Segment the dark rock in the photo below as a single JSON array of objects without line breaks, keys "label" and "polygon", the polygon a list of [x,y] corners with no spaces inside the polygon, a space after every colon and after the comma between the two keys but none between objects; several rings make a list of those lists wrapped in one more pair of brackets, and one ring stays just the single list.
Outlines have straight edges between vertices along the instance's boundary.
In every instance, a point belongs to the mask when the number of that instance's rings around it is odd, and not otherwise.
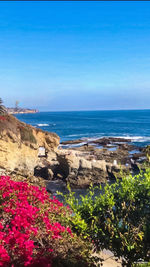
[{"label": "dark rock", "polygon": [[131,142],[131,139],[127,139],[114,137],[105,137],[98,139],[91,142],[93,143],[106,146],[106,145],[111,144],[117,144],[121,142],[122,143],[126,143]]},{"label": "dark rock", "polygon": [[81,139],[78,139],[74,140],[70,140],[61,142],[62,145],[75,144],[83,143],[83,140]]},{"label": "dark rock", "polygon": [[51,177],[49,173],[49,171],[47,167],[36,166],[34,169],[34,176],[37,177],[41,177],[47,180],[49,180]]}]

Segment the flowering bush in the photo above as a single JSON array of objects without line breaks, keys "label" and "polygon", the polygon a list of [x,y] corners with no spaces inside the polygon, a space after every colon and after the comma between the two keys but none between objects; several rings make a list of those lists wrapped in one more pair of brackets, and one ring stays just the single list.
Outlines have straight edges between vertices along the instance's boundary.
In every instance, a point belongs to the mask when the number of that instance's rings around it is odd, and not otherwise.
[{"label": "flowering bush", "polygon": [[92,263],[87,263],[89,257],[88,256],[89,245],[85,244],[82,239],[76,236],[67,225],[68,220],[67,217],[70,216],[70,210],[55,198],[51,199],[45,188],[41,188],[31,185],[26,182],[17,182],[10,179],[10,177],[4,176],[0,178],[0,266],[69,266],[92,266]]},{"label": "flowering bush", "polygon": [[2,116],[0,116],[0,120],[2,121],[6,120],[6,117]]}]

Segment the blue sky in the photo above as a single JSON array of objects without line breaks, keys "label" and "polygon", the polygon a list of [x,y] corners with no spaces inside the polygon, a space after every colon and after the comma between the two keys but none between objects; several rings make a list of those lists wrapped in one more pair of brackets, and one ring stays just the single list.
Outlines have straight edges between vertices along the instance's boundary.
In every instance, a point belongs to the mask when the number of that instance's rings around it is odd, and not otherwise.
[{"label": "blue sky", "polygon": [[14,106],[16,99],[20,102],[20,107],[38,108],[42,111],[69,110],[125,109],[137,109],[150,108],[150,2],[144,1],[111,2],[81,1],[76,2],[72,1],[50,2],[42,1],[38,2],[6,2],[4,1],[0,3],[0,94],[6,106]]}]

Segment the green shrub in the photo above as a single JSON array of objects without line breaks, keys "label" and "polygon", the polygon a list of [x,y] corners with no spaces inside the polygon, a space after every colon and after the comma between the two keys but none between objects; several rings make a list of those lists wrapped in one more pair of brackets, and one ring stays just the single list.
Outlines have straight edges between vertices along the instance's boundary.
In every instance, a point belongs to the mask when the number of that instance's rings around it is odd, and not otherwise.
[{"label": "green shrub", "polygon": [[133,267],[149,267],[150,265],[150,263],[140,263],[142,264],[136,263],[138,264],[134,264]]},{"label": "green shrub", "polygon": [[112,185],[107,184],[104,188],[99,187],[101,191],[98,196],[94,198],[94,187],[90,188],[88,193],[85,197],[81,196],[81,203],[74,197],[74,193],[70,192],[65,198],[66,201],[74,211],[74,215],[72,219],[72,227],[77,233],[81,233],[86,237],[90,237],[93,241],[97,250],[108,249],[112,251],[116,257],[121,258],[123,266],[132,266],[132,264],[140,259],[144,261],[149,261],[150,257],[150,169],[147,169],[145,173],[141,173],[133,177],[130,175],[127,177],[122,177],[122,180],[118,180]]},{"label": "green shrub", "polygon": [[21,127],[20,129],[21,139],[22,141],[26,141],[36,144],[37,142],[32,132],[32,129],[24,127]]}]

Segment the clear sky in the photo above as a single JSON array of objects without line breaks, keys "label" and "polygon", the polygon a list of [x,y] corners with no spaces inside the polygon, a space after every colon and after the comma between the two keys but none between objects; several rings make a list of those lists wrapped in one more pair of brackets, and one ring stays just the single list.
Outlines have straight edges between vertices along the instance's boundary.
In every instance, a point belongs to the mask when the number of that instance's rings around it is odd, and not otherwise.
[{"label": "clear sky", "polygon": [[137,109],[150,108],[150,2],[145,1],[121,2],[116,1],[112,2],[81,1],[76,2],[72,1],[48,2],[44,1],[18,2],[6,2],[0,2],[0,97],[3,99],[6,106],[14,106],[16,99],[20,102],[20,107],[38,108],[42,111],[69,110],[125,109]]}]

